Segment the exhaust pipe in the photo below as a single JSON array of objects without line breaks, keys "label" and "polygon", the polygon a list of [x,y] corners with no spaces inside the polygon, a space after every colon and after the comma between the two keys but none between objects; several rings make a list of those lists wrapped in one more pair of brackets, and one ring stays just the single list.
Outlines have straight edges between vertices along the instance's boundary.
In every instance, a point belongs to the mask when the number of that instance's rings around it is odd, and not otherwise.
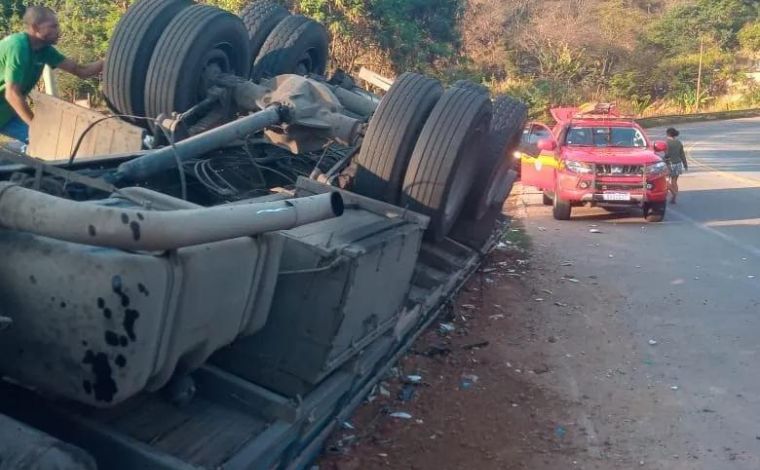
[{"label": "exhaust pipe", "polygon": [[136,251],[163,251],[291,228],[342,215],[344,208],[342,196],[337,192],[273,202],[215,206],[215,207],[166,211],[152,211],[114,207],[84,202],[76,202],[52,196],[10,183],[1,182],[0,187],[0,227],[76,243]]}]

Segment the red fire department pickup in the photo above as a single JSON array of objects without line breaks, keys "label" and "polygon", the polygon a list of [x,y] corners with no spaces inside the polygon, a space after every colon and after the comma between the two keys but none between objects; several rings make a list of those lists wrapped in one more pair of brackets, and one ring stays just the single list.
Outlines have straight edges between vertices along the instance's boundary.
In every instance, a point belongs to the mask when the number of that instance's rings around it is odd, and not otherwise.
[{"label": "red fire department pickup", "polygon": [[557,124],[552,128],[537,122],[529,123],[524,132],[518,156],[521,160],[521,177],[523,184],[536,187],[543,191],[544,204],[553,206],[553,217],[559,220],[570,220],[572,207],[583,205],[610,207],[641,207],[647,221],[658,222],[664,218],[666,208],[668,167],[656,153],[666,151],[665,141],[651,141],[643,130],[632,118],[621,116],[613,105],[598,104],[584,110],[577,108],[555,108],[550,111]]}]

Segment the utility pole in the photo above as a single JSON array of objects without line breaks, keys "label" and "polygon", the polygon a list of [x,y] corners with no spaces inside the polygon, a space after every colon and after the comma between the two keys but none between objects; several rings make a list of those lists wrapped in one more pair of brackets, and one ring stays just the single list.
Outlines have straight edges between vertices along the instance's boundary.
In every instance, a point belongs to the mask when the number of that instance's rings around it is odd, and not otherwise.
[{"label": "utility pole", "polygon": [[698,72],[696,96],[695,112],[699,112],[701,97],[701,92],[702,70],[703,63],[704,45],[704,38],[700,38],[700,50]]}]

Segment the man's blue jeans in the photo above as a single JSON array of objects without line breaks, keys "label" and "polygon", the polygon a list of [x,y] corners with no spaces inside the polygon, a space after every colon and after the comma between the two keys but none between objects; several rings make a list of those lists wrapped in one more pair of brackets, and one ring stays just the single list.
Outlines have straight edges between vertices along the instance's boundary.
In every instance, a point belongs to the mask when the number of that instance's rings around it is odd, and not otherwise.
[{"label": "man's blue jeans", "polygon": [[0,134],[10,137],[23,143],[28,145],[29,137],[29,126],[17,116],[15,116],[0,129]]}]

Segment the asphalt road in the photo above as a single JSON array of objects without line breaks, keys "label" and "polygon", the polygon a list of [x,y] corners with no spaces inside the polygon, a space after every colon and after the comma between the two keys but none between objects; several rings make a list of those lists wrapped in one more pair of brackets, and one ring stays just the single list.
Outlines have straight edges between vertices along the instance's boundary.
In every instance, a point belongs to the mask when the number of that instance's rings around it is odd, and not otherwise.
[{"label": "asphalt road", "polygon": [[[640,213],[611,213],[599,208],[574,208],[572,221],[553,221],[549,208],[541,206],[540,195],[525,188],[522,198],[524,223],[538,251],[545,252],[550,260],[569,260],[567,273],[593,285],[595,298],[585,301],[589,326],[606,317],[615,319],[608,338],[591,339],[605,345],[595,347],[599,358],[618,380],[606,380],[581,362],[567,371],[577,395],[590,399],[588,420],[589,446],[604,450],[603,439],[643,468],[686,469],[760,469],[760,131],[760,119],[690,124],[679,127],[690,162],[690,172],[682,176],[678,205],[669,205],[664,223],[647,225]],[[573,344],[569,337],[568,352],[593,351],[593,344]],[[663,138],[665,129],[649,130],[651,137]],[[603,233],[589,233],[592,227]]]}]

